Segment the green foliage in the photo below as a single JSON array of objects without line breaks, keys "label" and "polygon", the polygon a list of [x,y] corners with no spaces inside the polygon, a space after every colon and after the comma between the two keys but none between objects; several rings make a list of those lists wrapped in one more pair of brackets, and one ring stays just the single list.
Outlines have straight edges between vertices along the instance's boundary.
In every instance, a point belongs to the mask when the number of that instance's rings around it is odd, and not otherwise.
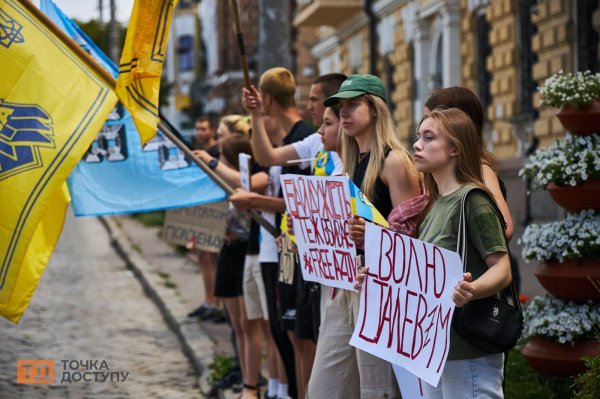
[{"label": "green foliage", "polygon": [[521,354],[520,348],[516,348],[511,351],[508,358],[505,380],[505,399],[564,399],[572,396],[572,381],[569,379],[562,379],[546,378],[538,376],[533,369],[529,366],[524,358]]},{"label": "green foliage", "polygon": [[210,373],[207,379],[209,384],[212,386],[218,381],[224,378],[229,372],[233,366],[234,360],[232,357],[216,354],[213,360],[208,366]]},{"label": "green foliage", "polygon": [[164,223],[165,215],[165,211],[157,211],[153,212],[144,213],[136,214],[132,214],[131,217],[137,220],[147,227],[158,226],[162,226]]},{"label": "green foliage", "polygon": [[587,370],[576,378],[575,385],[576,391],[573,397],[575,399],[596,399],[600,398],[600,343],[598,349],[598,353],[592,357],[585,357],[584,362]]},{"label": "green foliage", "polygon": [[[92,40],[103,52],[110,56],[110,52],[108,51],[109,39],[109,23],[101,23],[96,19],[85,22],[74,20],[77,24]],[[117,28],[119,35],[119,49],[122,49],[124,44],[126,33],[126,28],[117,23]]]}]

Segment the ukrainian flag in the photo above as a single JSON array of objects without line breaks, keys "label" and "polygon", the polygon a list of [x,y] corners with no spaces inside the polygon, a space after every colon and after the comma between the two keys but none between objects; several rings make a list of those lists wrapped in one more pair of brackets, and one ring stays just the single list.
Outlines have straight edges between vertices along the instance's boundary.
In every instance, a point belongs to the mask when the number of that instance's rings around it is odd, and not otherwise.
[{"label": "ukrainian flag", "polygon": [[0,0],[0,70],[2,74],[0,81],[0,196],[2,200],[0,210],[0,314],[17,324],[27,307],[61,232],[69,197],[65,183],[66,178],[88,148],[116,103],[117,98],[107,81],[101,77],[64,42],[56,36],[47,19],[27,0]]},{"label": "ukrainian flag", "polygon": [[173,11],[179,0],[135,0],[122,55],[120,60],[116,91],[121,101],[133,117],[143,145],[156,135],[159,118],[158,108],[160,83]]},{"label": "ukrainian flag", "polygon": [[390,227],[387,221],[354,183],[351,179],[348,179],[351,199],[351,210],[352,214],[360,217],[385,227]]}]

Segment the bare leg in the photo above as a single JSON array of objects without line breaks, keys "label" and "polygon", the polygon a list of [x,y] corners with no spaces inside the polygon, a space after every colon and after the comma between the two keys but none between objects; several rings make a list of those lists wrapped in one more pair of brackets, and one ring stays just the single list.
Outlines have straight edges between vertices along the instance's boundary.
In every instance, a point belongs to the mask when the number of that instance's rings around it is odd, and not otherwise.
[{"label": "bare leg", "polygon": [[310,364],[306,365],[306,357],[304,353],[308,348],[308,343],[315,345],[312,341],[299,338],[292,332],[288,330],[288,335],[292,343],[294,350],[297,382],[298,398],[305,398],[306,394],[306,390],[310,373],[306,374],[307,366],[311,371],[312,367],[312,361],[314,361],[314,348],[312,352],[312,360]]},{"label": "bare leg", "polygon": [[203,270],[203,277],[205,288],[205,303],[210,306],[219,307],[220,303],[219,299],[214,296],[217,262],[217,255],[218,254],[201,250],[198,250],[198,262]]},{"label": "bare leg", "polygon": [[245,333],[245,355],[246,363],[244,368],[248,371],[244,375],[244,384],[252,386],[257,386],[257,380],[261,364],[263,349],[263,342],[261,338],[261,322],[265,322],[262,319],[250,320],[246,317],[245,306],[243,302],[243,297],[241,297],[242,322]]}]

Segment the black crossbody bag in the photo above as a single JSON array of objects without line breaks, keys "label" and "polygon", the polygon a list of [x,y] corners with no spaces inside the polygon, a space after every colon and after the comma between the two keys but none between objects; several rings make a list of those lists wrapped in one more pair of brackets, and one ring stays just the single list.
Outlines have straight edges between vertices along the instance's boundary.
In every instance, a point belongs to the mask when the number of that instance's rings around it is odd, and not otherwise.
[{"label": "black crossbody bag", "polygon": [[[469,301],[465,306],[455,308],[452,325],[458,335],[470,343],[486,351],[493,353],[507,352],[515,346],[522,333],[524,324],[522,311],[513,280],[510,286],[493,296],[476,300]],[[457,249],[463,264],[463,272],[467,272],[467,245],[468,241],[466,217],[466,201],[468,194],[474,190],[478,190],[485,193],[483,190],[474,188],[466,192],[461,199],[461,203]],[[501,223],[504,223],[504,218],[492,199],[491,203],[500,219]],[[512,304],[508,302],[508,290],[512,298]],[[508,251],[508,243],[505,236],[506,247]]]}]

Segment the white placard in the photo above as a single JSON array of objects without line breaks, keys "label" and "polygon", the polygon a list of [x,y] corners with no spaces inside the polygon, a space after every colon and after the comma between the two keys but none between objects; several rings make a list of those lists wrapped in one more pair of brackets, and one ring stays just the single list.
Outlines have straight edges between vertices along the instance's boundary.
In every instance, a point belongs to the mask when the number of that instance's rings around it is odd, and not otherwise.
[{"label": "white placard", "polygon": [[349,184],[347,177],[333,176],[308,176],[287,174],[281,176],[281,184],[288,214],[292,219],[303,277],[307,281],[318,282],[328,286],[350,290],[354,290],[356,271],[356,249],[353,242],[348,236],[347,222],[351,215]]},{"label": "white placard", "polygon": [[433,386],[437,385],[449,351],[450,326],[455,305],[451,298],[457,283],[462,280],[462,264],[458,254],[425,242],[405,236],[371,223],[367,221],[365,236],[365,264],[368,270],[360,295],[360,307],[355,329],[350,342],[353,346],[400,366]]},{"label": "white placard", "polygon": [[239,164],[240,180],[240,184],[241,188],[250,193],[251,189],[250,171],[251,169],[251,156],[247,154],[243,153],[239,153],[238,156]]}]

